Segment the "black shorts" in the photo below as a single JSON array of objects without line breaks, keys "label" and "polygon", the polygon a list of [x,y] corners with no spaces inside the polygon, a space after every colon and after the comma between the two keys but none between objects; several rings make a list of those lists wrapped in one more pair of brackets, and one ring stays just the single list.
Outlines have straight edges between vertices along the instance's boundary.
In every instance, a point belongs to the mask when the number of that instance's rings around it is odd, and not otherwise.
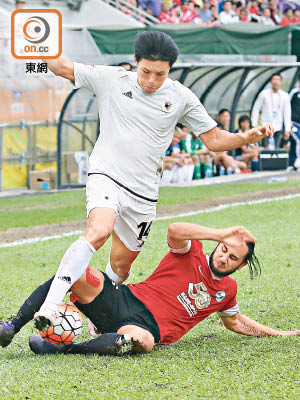
[{"label": "black shorts", "polygon": [[98,330],[102,333],[115,332],[121,327],[125,325],[136,325],[149,331],[154,337],[155,343],[159,343],[160,339],[160,335],[158,326],[152,314],[140,300],[132,294],[129,288],[125,284],[117,285],[109,279],[107,275],[103,273],[105,280],[102,292],[89,304],[82,304],[78,302],[74,303],[79,310],[92,321]]}]

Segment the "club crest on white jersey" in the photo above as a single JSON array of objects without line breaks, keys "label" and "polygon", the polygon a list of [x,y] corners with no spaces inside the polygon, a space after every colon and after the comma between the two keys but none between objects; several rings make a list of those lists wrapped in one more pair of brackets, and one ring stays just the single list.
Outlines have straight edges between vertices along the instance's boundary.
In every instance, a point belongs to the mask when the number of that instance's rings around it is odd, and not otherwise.
[{"label": "club crest on white jersey", "polygon": [[173,105],[171,101],[170,100],[166,100],[162,102],[161,106],[161,110],[167,113],[171,112],[173,108]]}]

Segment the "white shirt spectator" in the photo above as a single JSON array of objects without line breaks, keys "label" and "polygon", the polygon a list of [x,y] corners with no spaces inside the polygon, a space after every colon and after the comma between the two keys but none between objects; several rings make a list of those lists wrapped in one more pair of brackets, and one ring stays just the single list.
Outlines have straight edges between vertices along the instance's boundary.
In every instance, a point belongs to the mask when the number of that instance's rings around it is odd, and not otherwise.
[{"label": "white shirt spectator", "polygon": [[280,89],[276,93],[271,89],[264,89],[259,95],[253,107],[251,120],[252,126],[257,126],[258,124],[259,113],[261,113],[261,124],[272,123],[274,127],[275,131],[281,131],[284,122],[285,131],[291,131],[291,109],[289,95],[285,92]]},{"label": "white shirt spectator", "polygon": [[221,24],[227,24],[236,23],[237,21],[235,17],[230,13],[228,13],[224,11],[222,11],[219,16],[219,20]]},{"label": "white shirt spectator", "polygon": [[270,18],[263,16],[256,16],[256,19],[257,17],[259,23],[265,25],[276,26],[273,20]]}]

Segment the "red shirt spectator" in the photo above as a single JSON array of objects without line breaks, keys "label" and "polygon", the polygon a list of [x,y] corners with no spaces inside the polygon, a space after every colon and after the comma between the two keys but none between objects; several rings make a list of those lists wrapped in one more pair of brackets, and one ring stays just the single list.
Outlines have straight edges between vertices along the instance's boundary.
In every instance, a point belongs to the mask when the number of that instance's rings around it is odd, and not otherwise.
[{"label": "red shirt spectator", "polygon": [[249,8],[249,12],[252,14],[258,15],[260,13],[258,5],[258,1],[254,0],[251,2],[251,6]]},{"label": "red shirt spectator", "polygon": [[284,15],[280,23],[281,26],[287,26],[293,23],[292,21],[293,17],[293,12],[291,8],[287,8],[284,13]]},{"label": "red shirt spectator", "polygon": [[193,22],[193,21],[197,16],[194,12],[194,4],[191,2],[189,2],[188,5],[183,7],[183,12],[180,19],[180,23],[189,23]]},{"label": "red shirt spectator", "polygon": [[300,23],[300,11],[299,9],[295,9],[293,12],[293,17],[292,21],[293,25],[295,23]]},{"label": "red shirt spectator", "polygon": [[158,16],[159,21],[163,23],[173,23],[175,22],[170,12],[170,7],[169,3],[165,3],[167,2],[163,3],[161,7],[161,11]]}]

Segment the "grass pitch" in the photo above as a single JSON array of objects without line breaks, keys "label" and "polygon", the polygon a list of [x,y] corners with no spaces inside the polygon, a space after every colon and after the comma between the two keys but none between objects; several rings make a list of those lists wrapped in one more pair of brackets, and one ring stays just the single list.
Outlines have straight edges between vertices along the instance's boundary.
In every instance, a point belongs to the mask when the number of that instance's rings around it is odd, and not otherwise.
[{"label": "grass pitch", "polygon": [[[284,338],[253,338],[236,334],[225,329],[216,315],[212,315],[172,346],[157,348],[150,354],[131,357],[87,356],[73,355],[35,356],[28,347],[28,337],[36,333],[31,322],[17,335],[10,346],[0,350],[0,399],[20,400],[64,399],[179,399],[298,399],[300,395],[299,354],[300,337]],[[300,266],[299,243],[300,198],[262,203],[261,204],[240,206],[216,212],[180,219],[184,221],[222,228],[238,224],[244,225],[259,238],[256,252],[263,266],[262,276],[250,281],[247,267],[232,276],[238,281],[238,301],[242,313],[263,324],[282,330],[300,328],[299,317],[300,306],[299,271]],[[16,312],[18,308],[35,287],[55,273],[60,260],[68,245],[72,243],[75,236],[20,246],[0,249],[0,319],[5,319]],[[128,282],[140,281],[150,274],[167,251],[166,238],[167,225],[174,220],[154,221],[148,241],[134,265]],[[110,242],[94,256],[91,265],[104,269],[108,259]],[[204,249],[209,253],[214,247],[213,243],[205,242]],[[33,225],[35,211],[28,210]],[[80,339],[88,338],[86,332]]]}]

